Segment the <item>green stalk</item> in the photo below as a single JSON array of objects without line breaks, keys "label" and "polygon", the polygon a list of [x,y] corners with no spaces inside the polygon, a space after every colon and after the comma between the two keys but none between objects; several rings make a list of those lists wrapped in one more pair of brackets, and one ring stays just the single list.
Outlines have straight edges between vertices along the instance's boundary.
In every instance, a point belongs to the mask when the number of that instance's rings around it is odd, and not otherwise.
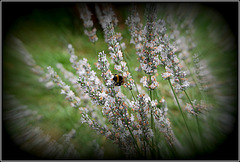
[{"label": "green stalk", "polygon": [[[151,125],[152,131],[154,128],[154,126],[153,113],[151,109]],[[152,93],[150,89],[150,97],[152,101]]]},{"label": "green stalk", "polygon": [[96,56],[97,54],[96,43],[94,41],[94,45]]},{"label": "green stalk", "polygon": [[[151,112],[151,128],[153,131],[153,120],[152,109]],[[150,88],[149,92],[149,96],[152,101],[152,93],[150,92],[152,92]],[[149,80],[151,85],[151,75],[149,75]]]},{"label": "green stalk", "polygon": [[[153,116],[153,112],[151,108],[151,128],[155,135],[154,121]],[[153,153],[155,152],[154,143],[154,137],[152,137],[152,141]],[[150,91],[150,95],[151,97],[152,92],[151,94],[151,89]],[[149,98],[151,98],[152,101],[152,97]],[[153,155],[154,157],[154,154]]]},{"label": "green stalk", "polygon": [[[134,97],[134,101],[136,101],[136,99],[132,91],[132,90],[129,91],[131,92],[133,99]],[[132,111],[133,110],[129,109],[130,113],[132,113]]]},{"label": "green stalk", "polygon": [[[130,73],[133,74],[130,69],[128,62],[128,60],[125,54],[127,54],[127,52],[124,52],[126,51],[122,49],[124,60],[125,60],[127,64],[126,64]],[[138,95],[139,93],[135,80],[134,82],[135,85]],[[132,75],[132,77],[133,77],[133,76]]]},{"label": "green stalk", "polygon": [[132,91],[133,90],[130,90],[133,97],[136,102],[136,99]]},{"label": "green stalk", "polygon": [[[200,91],[200,87],[201,87],[199,83],[196,78],[196,76],[194,76],[192,71],[191,70],[188,66],[186,66],[188,70],[190,71],[190,75],[191,75],[193,79],[196,84],[197,87],[200,93],[204,100],[205,102],[206,100],[205,95],[203,93],[201,89]],[[184,60],[185,66],[186,64],[186,63]]]},{"label": "green stalk", "polygon": [[186,121],[185,117],[183,113],[180,105],[175,92],[172,85],[170,81],[170,79],[168,79],[169,84],[172,90],[172,92],[173,92],[178,105],[178,107],[184,120],[184,122],[188,131],[189,134],[192,142],[193,144],[194,145],[195,145],[190,131]]},{"label": "green stalk", "polygon": [[[137,151],[138,151],[141,156],[142,156],[141,152],[135,139],[135,138],[132,133],[131,129],[130,129],[127,121],[125,117],[125,121],[127,125],[127,127],[132,137],[135,144],[134,146]],[[120,113],[123,117],[123,113],[120,112]],[[115,91],[114,90],[114,95],[116,95]],[[116,99],[115,100],[116,102]],[[136,146],[135,147],[135,145],[136,145]]]},{"label": "green stalk", "polygon": [[[203,141],[203,140],[202,136],[199,122],[198,117],[199,116],[195,115],[197,123],[199,134],[200,137],[202,141]],[[186,91],[184,89],[184,92],[187,97],[195,112],[196,112],[196,110],[192,103],[190,98]]]},{"label": "green stalk", "polygon": [[[154,124],[153,115],[152,108],[151,110],[151,128],[154,132]],[[152,136],[152,145],[153,149],[152,147],[153,151],[151,151],[152,155],[154,156],[155,149],[154,148],[154,140]],[[149,96],[152,101],[152,92],[150,88],[149,92]],[[151,75],[149,75],[149,80],[151,85]]]},{"label": "green stalk", "polygon": [[[135,144],[135,145],[134,144],[135,148],[139,153],[142,156],[141,150],[139,148],[135,138],[134,136],[132,133],[131,129],[130,129],[127,121],[125,121],[127,125],[127,127],[132,137]],[[135,145],[136,145],[136,146]],[[145,148],[146,149],[146,148]]]},{"label": "green stalk", "polygon": [[[142,156],[141,152],[135,139],[135,137],[133,136],[132,132],[129,127],[127,122],[126,122],[127,123],[127,126],[129,131],[133,139],[133,141],[134,141],[135,145],[134,146],[135,146],[135,148],[138,151],[141,156]],[[136,146],[135,145],[136,145]]]},{"label": "green stalk", "polygon": [[144,140],[144,148],[145,158],[147,154],[146,153],[146,145]]}]

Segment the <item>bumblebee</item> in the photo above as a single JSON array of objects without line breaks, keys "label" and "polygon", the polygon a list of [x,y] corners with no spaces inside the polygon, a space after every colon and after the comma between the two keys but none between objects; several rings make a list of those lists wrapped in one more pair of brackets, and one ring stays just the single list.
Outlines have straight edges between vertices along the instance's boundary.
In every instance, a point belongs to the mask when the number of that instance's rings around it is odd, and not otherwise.
[{"label": "bumblebee", "polygon": [[124,84],[125,82],[125,80],[123,76],[116,74],[115,74],[113,78],[114,83],[115,81],[115,86],[120,86]]}]

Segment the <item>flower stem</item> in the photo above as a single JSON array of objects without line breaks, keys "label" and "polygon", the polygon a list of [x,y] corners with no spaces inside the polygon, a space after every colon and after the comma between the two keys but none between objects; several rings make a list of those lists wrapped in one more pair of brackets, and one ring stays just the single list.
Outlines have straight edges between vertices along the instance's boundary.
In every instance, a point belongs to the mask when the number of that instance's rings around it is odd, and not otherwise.
[{"label": "flower stem", "polygon": [[[133,136],[131,129],[129,127],[127,119],[125,118],[125,123],[126,123],[127,127],[132,137],[135,145],[134,145],[135,148],[139,153],[142,157],[141,150],[140,150],[136,141],[135,137]],[[120,114],[123,116],[123,113],[121,111]],[[135,146],[136,145],[136,146]]]},{"label": "flower stem", "polygon": [[97,57],[97,51],[96,46],[96,42],[94,42],[95,53]]},{"label": "flower stem", "polygon": [[[123,55],[123,57],[126,62],[127,68],[128,66],[128,71],[132,74],[129,66],[128,60],[126,56],[127,52],[124,52],[126,51],[122,49]],[[137,92],[138,95],[139,93],[135,80],[134,82]],[[132,77],[133,77],[134,76],[132,76]]]},{"label": "flower stem", "polygon": [[[128,123],[126,122],[127,123],[127,126],[129,131],[133,139],[133,141],[134,141],[135,145],[134,146],[135,146],[135,148],[140,154],[142,156],[140,149],[139,149],[138,145],[133,135],[131,129],[129,128]],[[136,146],[135,145],[136,145]]]},{"label": "flower stem", "polygon": [[136,99],[132,91],[133,90],[130,90],[133,97],[136,102]]},{"label": "flower stem", "polygon": [[[136,100],[136,99],[131,89],[130,91],[134,100],[135,102]],[[130,113],[132,113],[131,109],[129,109]]]},{"label": "flower stem", "polygon": [[[151,109],[151,126],[152,130],[154,130],[154,126],[153,113]],[[152,102],[152,93],[150,89],[150,96]]]},{"label": "flower stem", "polygon": [[[198,115],[195,115],[197,123],[199,135],[202,141],[203,141],[203,140],[202,136],[199,122],[198,117]],[[184,92],[187,97],[195,112],[196,112],[196,110],[192,103],[192,102],[189,96],[185,90],[184,91]]]},{"label": "flower stem", "polygon": [[[196,84],[197,87],[199,91],[205,102],[206,102],[206,98],[200,87],[201,87],[201,86],[197,80],[195,75],[194,77],[192,70],[187,66],[186,66],[189,71],[191,76],[192,76],[192,78]],[[185,60],[184,63],[186,64]]]},{"label": "flower stem", "polygon": [[193,144],[194,145],[195,145],[190,131],[186,121],[185,117],[183,113],[180,105],[175,92],[172,85],[170,81],[170,79],[168,79],[168,81],[174,95],[178,105],[178,107],[184,120],[184,122],[188,131],[189,134],[192,142]]},{"label": "flower stem", "polygon": [[[151,128],[153,132],[154,130],[154,126],[153,113],[152,108],[151,111]],[[154,156],[155,149],[154,148],[154,139],[152,136],[152,148],[153,146],[152,150],[154,151],[151,151],[152,155]],[[152,102],[152,93],[151,89],[148,89],[149,93],[149,96]],[[149,82],[150,80],[149,86],[151,83],[151,75],[149,75]]]}]

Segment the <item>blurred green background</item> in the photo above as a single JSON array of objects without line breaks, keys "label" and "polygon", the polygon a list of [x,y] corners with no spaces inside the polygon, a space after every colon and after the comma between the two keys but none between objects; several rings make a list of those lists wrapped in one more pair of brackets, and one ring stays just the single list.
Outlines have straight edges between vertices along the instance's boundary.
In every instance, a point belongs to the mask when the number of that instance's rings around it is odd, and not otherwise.
[{"label": "blurred green background", "polygon": [[[78,11],[76,3],[30,3],[24,2],[18,3],[2,2],[3,10],[3,52],[2,56],[3,106],[3,118],[4,120],[4,113],[11,109],[10,102],[4,97],[8,94],[15,95],[22,105],[27,105],[30,110],[34,110],[41,116],[40,120],[27,121],[29,125],[36,127],[40,127],[44,133],[50,135],[52,140],[58,141],[64,134],[69,132],[74,128],[77,134],[70,140],[82,159],[98,159],[99,157],[93,153],[94,148],[90,142],[96,140],[99,145],[104,148],[104,159],[120,159],[124,157],[115,144],[107,140],[102,136],[98,135],[86,125],[82,125],[80,121],[81,115],[77,109],[73,109],[60,93],[60,89],[58,87],[48,90],[43,83],[38,83],[38,76],[33,74],[26,64],[23,61],[12,38],[15,37],[22,41],[25,48],[33,57],[37,64],[44,69],[48,66],[52,66],[57,72],[56,63],[62,63],[65,68],[74,73],[74,71],[69,61],[70,56],[67,51],[67,44],[72,44],[75,49],[75,53],[80,59],[86,57],[93,70],[95,70],[100,79],[100,71],[95,68],[94,64],[97,60],[94,46],[83,32],[83,26]],[[217,79],[222,85],[217,87],[224,96],[230,97],[228,104],[231,109],[230,116],[234,119],[231,124],[233,127],[230,132],[224,133],[214,118],[218,116],[218,110],[209,114],[209,123],[202,123],[202,130],[206,124],[212,129],[211,133],[215,139],[204,143],[204,149],[200,148],[196,148],[194,155],[179,155],[179,158],[195,159],[207,155],[218,158],[227,157],[237,157],[235,140],[237,140],[236,135],[237,103],[237,77],[238,73],[237,64],[238,57],[237,52],[237,40],[235,36],[236,32],[235,24],[231,24],[214,9],[214,7],[220,11],[224,6],[230,10],[229,16],[238,10],[233,4],[221,4],[217,3],[205,4],[190,3],[189,5],[198,5],[199,12],[195,20],[195,27],[196,31],[194,37],[197,43],[197,48],[192,52],[201,51],[204,58],[208,60],[212,72]],[[121,31],[123,38],[122,42],[126,43],[126,49],[129,66],[135,80],[139,85],[139,81],[143,74],[133,70],[139,65],[134,47],[130,42],[130,34],[126,25],[125,21],[129,13],[128,10],[129,3],[113,3],[114,10],[119,21],[116,31]],[[21,129],[5,119],[3,122],[3,154],[6,159],[17,158],[27,158],[28,156],[32,158],[55,158],[53,157],[41,157],[41,146],[32,152],[24,150],[20,153],[15,153],[11,148],[15,146],[14,135],[19,133]],[[167,100],[169,111],[169,117],[176,136],[183,145],[189,145],[189,140],[186,134],[183,122],[176,105],[171,97],[170,90],[167,81],[163,81],[159,74],[158,78],[160,85],[158,92],[164,95]],[[96,16],[93,16],[94,25],[97,29],[97,35],[99,39],[96,43],[97,52],[104,51],[108,53],[107,45],[104,41],[103,32],[100,25],[97,20]],[[225,147],[226,142],[232,152],[229,154],[223,151],[219,153],[218,146]],[[189,123],[195,139],[197,139],[197,129],[195,123]],[[188,91],[192,98],[198,98],[199,96],[194,88],[189,88]],[[216,102],[213,98],[215,94],[210,91],[207,96],[212,102]],[[144,12],[145,3],[138,3],[139,9]],[[217,40],[210,39],[210,36],[214,31],[217,35]],[[88,3],[89,9],[94,13],[94,3]],[[228,113],[228,107],[222,107],[218,105],[217,108]],[[123,89],[123,91],[126,95],[130,96],[127,91]],[[16,146],[16,152],[22,147]],[[196,140],[197,145],[201,145],[201,142]],[[144,14],[140,12],[142,19]],[[67,82],[59,72],[63,80]]]}]

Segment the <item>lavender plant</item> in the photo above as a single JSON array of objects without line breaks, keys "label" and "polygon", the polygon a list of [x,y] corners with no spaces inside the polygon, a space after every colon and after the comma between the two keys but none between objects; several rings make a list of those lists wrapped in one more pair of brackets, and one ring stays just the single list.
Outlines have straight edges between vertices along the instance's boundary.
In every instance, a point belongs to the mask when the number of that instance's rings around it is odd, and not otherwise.
[{"label": "lavender plant", "polygon": [[[35,140],[29,140],[33,143],[32,148],[38,145],[42,146],[40,139],[44,139],[42,143],[48,143],[49,147],[44,150],[43,156],[52,155],[57,158],[66,158],[71,156],[75,158],[82,158],[75,146],[72,139],[79,135],[83,127],[90,131],[82,138],[89,141],[86,147],[91,148],[92,158],[103,159],[107,158],[112,146],[119,148],[119,155],[126,159],[166,159],[180,157],[192,156],[196,151],[203,152],[205,148],[210,147],[207,142],[214,138],[213,130],[220,131],[208,123],[220,120],[216,117],[218,112],[214,109],[217,104],[213,105],[207,92],[211,89],[211,82],[214,78],[206,62],[202,57],[198,42],[194,37],[197,29],[195,25],[196,12],[190,15],[184,13],[181,8],[173,8],[169,10],[164,5],[154,4],[131,6],[128,15],[124,14],[120,18],[118,10],[109,4],[95,4],[95,13],[93,9],[93,4],[89,6],[85,3],[79,3],[78,9],[83,27],[83,34],[88,36],[90,43],[86,42],[69,40],[72,44],[67,43],[64,47],[66,52],[55,61],[48,59],[47,75],[37,64],[29,53],[23,47],[21,42],[17,51],[22,53],[26,64],[40,76],[45,76],[39,80],[47,82],[46,87],[52,87],[56,85],[50,93],[60,93],[59,101],[66,100],[63,104],[68,104],[75,109],[66,110],[64,106],[65,115],[69,117],[66,128],[60,128],[65,131],[54,140],[49,136],[44,134],[40,127],[28,127],[18,136],[25,142],[34,137],[40,138]],[[17,111],[10,112],[5,116],[17,122],[17,119],[31,116],[35,121],[41,120],[42,116],[33,111],[29,111]],[[89,51],[94,46],[96,53],[90,56]],[[93,135],[99,137],[101,141],[89,137]],[[70,116],[66,111],[72,111],[74,115]],[[20,121],[20,127],[27,123]],[[110,143],[111,147],[106,147],[106,143]],[[73,122],[72,117],[76,118],[77,122]],[[97,28],[99,36],[95,33]],[[98,28],[99,24],[102,29]],[[27,119],[32,122],[31,118]]]},{"label": "lavender plant", "polygon": [[50,89],[53,88],[54,84],[50,79],[50,77],[48,73],[44,71],[44,69],[38,65],[37,64],[35,60],[34,60],[32,56],[24,47],[23,43],[18,38],[14,37],[12,37],[13,42],[16,44],[16,48],[21,55],[22,57],[22,59],[27,66],[28,64],[28,66],[34,74],[38,76],[38,80],[40,83],[44,83],[46,88]]},{"label": "lavender plant", "polygon": [[44,118],[42,114],[35,110],[31,110],[27,105],[22,105],[18,99],[13,95],[8,94],[5,98],[5,103],[9,103],[5,114],[4,119],[9,127],[15,128],[15,133],[12,134],[16,143],[24,150],[32,153],[41,151],[38,155],[39,156],[50,158],[57,158],[66,159],[70,158],[73,159],[77,158],[81,158],[80,154],[72,143],[71,140],[74,134],[74,129],[67,134],[63,134],[59,140],[56,140],[39,127],[32,124],[33,121],[37,121],[39,123]]},{"label": "lavender plant", "polygon": [[[133,96],[134,100],[132,101],[127,98],[121,91],[120,87],[116,86],[113,79],[114,75],[109,68],[109,63],[105,54],[104,51],[99,53],[96,66],[101,72],[101,76],[103,79],[103,84],[98,78],[93,70],[91,70],[91,66],[87,63],[87,59],[77,61],[77,57],[74,52],[72,45],[68,45],[68,49],[72,66],[76,71],[79,76],[78,82],[84,92],[92,99],[92,103],[98,105],[102,105],[102,115],[107,118],[109,123],[103,126],[95,120],[83,109],[79,108],[82,113],[82,122],[87,123],[92,128],[103,134],[109,139],[114,140],[124,152],[127,157],[135,157],[139,155],[146,158],[151,155],[156,154],[157,145],[154,142],[154,132],[155,128],[154,121],[156,122],[156,128],[165,135],[166,139],[171,146],[174,147],[175,138],[167,114],[168,108],[165,100],[163,98],[158,104],[158,101],[152,99],[151,91],[158,87],[158,83],[155,75],[157,67],[160,63],[159,57],[158,55],[160,51],[158,50],[151,51],[155,46],[159,46],[161,41],[158,37],[163,35],[166,29],[164,27],[164,21],[160,20],[155,24],[156,17],[155,10],[151,11],[151,6],[147,6],[146,12],[148,17],[147,25],[145,26],[143,38],[143,48],[138,52],[142,69],[151,78],[148,81],[145,76],[141,80],[145,87],[147,87],[150,93],[149,94],[138,94],[136,98]],[[124,61],[123,54],[119,41],[121,40],[121,33],[114,33],[114,26],[116,26],[116,18],[114,19],[115,15],[111,7],[106,7],[102,14],[101,14],[97,5],[96,8],[97,14],[104,31],[105,40],[108,44],[111,57],[111,61],[114,65],[114,70],[117,70],[119,74],[123,76],[125,80],[124,87],[132,90],[135,85],[131,75],[128,71],[127,63]],[[74,107],[80,107],[80,100],[58,76],[50,66],[48,69],[55,83],[57,83],[64,91],[67,98]],[[63,68],[58,63],[58,67],[64,72]],[[71,91],[71,97],[68,96]],[[70,75],[72,79],[74,76]],[[152,139],[151,143],[148,141]]]}]

